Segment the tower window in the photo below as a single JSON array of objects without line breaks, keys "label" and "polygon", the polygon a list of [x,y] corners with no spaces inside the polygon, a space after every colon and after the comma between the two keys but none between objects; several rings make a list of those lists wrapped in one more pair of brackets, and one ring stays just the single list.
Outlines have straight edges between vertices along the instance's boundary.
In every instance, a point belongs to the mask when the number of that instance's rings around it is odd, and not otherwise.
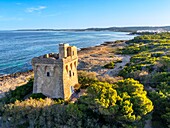
[{"label": "tower window", "polygon": [[75,69],[76,67],[76,60],[74,63]]},{"label": "tower window", "polygon": [[68,47],[67,50],[67,57],[70,56],[71,56],[71,47]]},{"label": "tower window", "polygon": [[68,65],[66,65],[66,70],[68,74]]},{"label": "tower window", "polygon": [[71,77],[71,69],[69,72],[69,76]]},{"label": "tower window", "polygon": [[50,72],[47,72],[47,77],[50,77]]},{"label": "tower window", "polygon": [[73,75],[74,77],[74,73],[73,71]]},{"label": "tower window", "polygon": [[70,65],[70,66],[72,70],[72,62]]}]

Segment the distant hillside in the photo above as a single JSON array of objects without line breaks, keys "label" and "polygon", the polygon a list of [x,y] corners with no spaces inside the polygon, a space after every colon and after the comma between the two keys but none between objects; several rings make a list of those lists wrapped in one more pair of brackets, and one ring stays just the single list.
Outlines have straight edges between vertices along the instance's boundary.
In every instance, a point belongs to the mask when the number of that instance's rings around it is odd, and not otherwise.
[{"label": "distant hillside", "polygon": [[106,30],[112,31],[123,32],[135,32],[141,30],[159,30],[170,31],[170,26],[164,26],[160,27],[116,27],[102,28],[89,28],[85,30],[93,30],[97,31]]},{"label": "distant hillside", "polygon": [[147,26],[149,27],[145,27],[139,26],[141,27],[116,27],[100,28],[95,28],[79,29],[21,29],[16,31],[108,31],[123,32],[135,32],[143,30],[149,30],[153,31],[155,30],[166,31],[170,31],[170,26],[165,26],[155,27],[151,27]]}]

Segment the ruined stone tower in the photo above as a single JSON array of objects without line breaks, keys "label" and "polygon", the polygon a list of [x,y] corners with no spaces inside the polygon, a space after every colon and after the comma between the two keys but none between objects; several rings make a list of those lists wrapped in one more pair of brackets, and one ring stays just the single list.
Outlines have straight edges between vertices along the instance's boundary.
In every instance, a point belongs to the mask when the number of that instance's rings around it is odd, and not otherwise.
[{"label": "ruined stone tower", "polygon": [[33,58],[32,60],[32,64],[34,72],[34,80],[33,93],[42,93],[47,96],[53,98],[61,98],[66,100],[70,98],[71,94],[72,94],[74,89],[74,85],[78,83],[77,72],[77,66],[78,62],[77,49],[75,46],[69,46],[69,44],[59,44],[59,54],[47,54],[43,56]]}]

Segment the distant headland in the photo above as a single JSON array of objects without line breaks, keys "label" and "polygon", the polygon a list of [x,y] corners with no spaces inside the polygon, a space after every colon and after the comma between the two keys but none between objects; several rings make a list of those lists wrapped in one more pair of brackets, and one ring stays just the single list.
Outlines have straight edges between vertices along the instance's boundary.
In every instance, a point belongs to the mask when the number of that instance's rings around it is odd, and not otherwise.
[{"label": "distant headland", "polygon": [[162,32],[167,31],[165,32],[170,31],[170,26],[137,26],[135,27],[115,27],[99,28],[94,28],[78,29],[19,29],[16,31],[108,31],[123,32],[130,32],[145,31],[158,31]]}]

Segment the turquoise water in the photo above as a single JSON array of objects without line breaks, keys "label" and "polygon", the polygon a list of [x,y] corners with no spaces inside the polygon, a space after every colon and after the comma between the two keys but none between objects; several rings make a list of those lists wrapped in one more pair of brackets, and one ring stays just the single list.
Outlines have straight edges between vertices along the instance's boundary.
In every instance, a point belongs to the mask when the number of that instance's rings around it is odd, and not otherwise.
[{"label": "turquoise water", "polygon": [[54,52],[58,52],[58,44],[61,43],[69,43],[70,45],[74,45],[78,47],[79,48],[88,47],[98,45],[106,41],[125,40],[134,38],[134,36],[130,35],[126,35],[129,33],[121,32],[116,32],[102,31],[98,32],[94,31],[76,32],[64,31],[65,32],[60,31],[50,32],[43,32],[37,31],[39,32],[27,31],[0,31],[0,75],[11,74],[13,73],[26,71],[32,69],[31,64],[31,59],[34,57],[42,55],[47,53]]}]

